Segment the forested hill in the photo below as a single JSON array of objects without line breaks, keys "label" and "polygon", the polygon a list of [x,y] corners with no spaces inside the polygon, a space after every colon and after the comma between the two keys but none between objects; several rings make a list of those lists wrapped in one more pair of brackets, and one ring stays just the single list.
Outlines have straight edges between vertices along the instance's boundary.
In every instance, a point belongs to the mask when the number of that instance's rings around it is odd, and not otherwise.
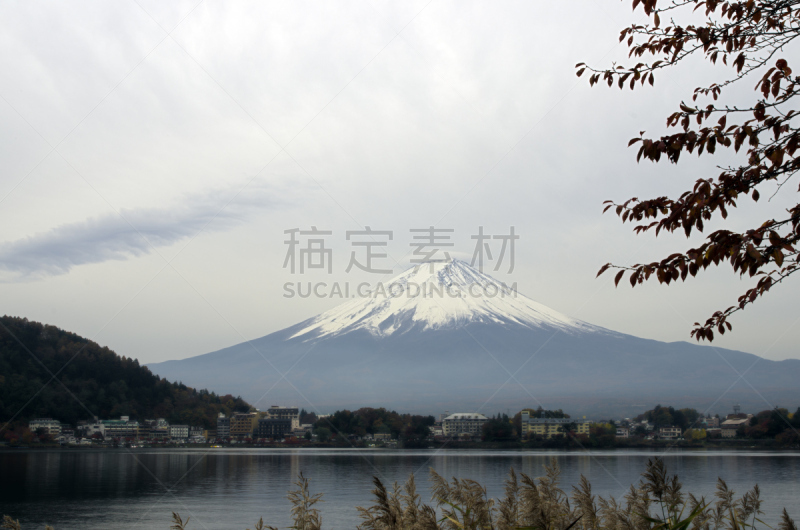
[{"label": "forested hill", "polygon": [[[121,357],[111,350],[82,337],[55,327],[15,317],[3,316],[0,320],[0,425],[10,421],[22,421],[37,417],[51,417],[70,424],[95,416],[106,420],[128,414],[134,420],[165,418],[171,423],[210,427],[215,426],[218,412],[247,411],[251,407],[239,397],[217,395],[204,390],[198,390],[155,376],[146,366],[140,366],[137,360]],[[51,382],[51,373],[57,376]]]}]

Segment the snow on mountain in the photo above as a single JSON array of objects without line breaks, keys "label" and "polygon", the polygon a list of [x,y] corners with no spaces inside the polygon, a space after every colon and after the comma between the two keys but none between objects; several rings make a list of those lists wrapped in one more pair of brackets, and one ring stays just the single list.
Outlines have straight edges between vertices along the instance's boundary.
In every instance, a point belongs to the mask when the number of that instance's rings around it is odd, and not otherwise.
[{"label": "snow on mountain", "polygon": [[457,328],[470,323],[493,323],[509,326],[522,326],[530,328],[553,328],[569,333],[610,332],[604,329],[567,316],[536,302],[461,261],[454,260],[425,263],[405,271],[387,283],[381,284],[366,297],[344,303],[307,321],[290,339],[310,340],[340,335],[357,330],[364,330],[377,337],[385,337],[414,329],[423,330]]}]

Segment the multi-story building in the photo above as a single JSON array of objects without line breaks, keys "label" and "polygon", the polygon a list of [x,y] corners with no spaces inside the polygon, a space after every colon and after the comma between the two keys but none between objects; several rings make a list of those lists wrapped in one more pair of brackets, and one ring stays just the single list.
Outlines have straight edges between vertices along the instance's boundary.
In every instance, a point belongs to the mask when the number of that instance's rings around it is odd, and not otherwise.
[{"label": "multi-story building", "polygon": [[616,431],[616,438],[628,438],[630,437],[630,433],[629,429],[625,428],[617,428]]},{"label": "multi-story building", "polygon": [[659,429],[658,434],[659,439],[678,439],[682,437],[682,431],[680,427],[671,426],[669,427],[663,427]]},{"label": "multi-story building", "polygon": [[463,435],[477,436],[481,434],[483,425],[489,420],[484,415],[477,413],[455,413],[445,418],[442,422],[442,428],[444,436],[452,437],[465,436]]},{"label": "multi-story building", "polygon": [[169,436],[171,440],[184,440],[188,439],[189,435],[189,425],[169,425]]},{"label": "multi-story building", "polygon": [[239,438],[252,437],[254,431],[256,427],[258,419],[258,413],[235,413],[230,419],[230,437]]},{"label": "multi-story building", "polygon": [[104,426],[105,438],[139,438],[139,423],[135,421],[131,421],[128,416],[121,416],[119,420],[99,420]]},{"label": "multi-story building", "polygon": [[78,425],[78,430],[80,434],[83,438],[91,438],[98,434],[102,437],[105,437],[105,425],[95,418],[94,420],[87,422],[83,422]]},{"label": "multi-story building", "polygon": [[738,429],[743,426],[749,424],[749,418],[745,417],[746,418],[737,418],[727,419],[721,423],[720,427],[721,431],[721,437],[726,438],[732,438],[736,437]]},{"label": "multi-story building", "polygon": [[140,438],[145,438],[153,440],[167,440],[169,437],[169,423],[163,418],[159,418],[157,419],[146,419],[139,425],[139,434]]},{"label": "multi-story building", "polygon": [[523,437],[534,435],[550,438],[556,435],[562,435],[566,433],[566,428],[571,427],[578,434],[582,434],[589,435],[591,422],[584,420],[575,420],[567,418],[531,418],[529,411],[522,410],[521,415],[521,433]]},{"label": "multi-story building", "polygon": [[254,433],[254,438],[277,439],[282,439],[287,435],[292,433],[292,421],[288,418],[262,418],[257,420],[257,424]]},{"label": "multi-story building", "polygon": [[29,429],[32,433],[36,433],[37,430],[42,429],[50,436],[57,437],[61,435],[62,425],[59,421],[49,418],[37,418],[39,419],[34,419],[29,422]]},{"label": "multi-story building", "polygon": [[217,430],[216,428],[215,438],[220,439],[230,438],[230,418],[226,417],[224,413],[219,413],[217,421]]},{"label": "multi-story building", "polygon": [[264,418],[273,419],[279,419],[283,420],[287,419],[291,421],[291,429],[297,429],[300,427],[299,416],[299,411],[298,407],[271,406],[270,408],[262,413]]},{"label": "multi-story building", "polygon": [[207,438],[207,432],[202,427],[196,426],[190,426],[189,429],[189,438],[194,440],[205,439]]},{"label": "multi-story building", "polygon": [[[161,441],[166,442],[170,440],[170,432],[169,427],[161,428],[156,427],[149,430],[147,436],[150,440],[157,441]],[[144,436],[141,433],[140,436]]]}]

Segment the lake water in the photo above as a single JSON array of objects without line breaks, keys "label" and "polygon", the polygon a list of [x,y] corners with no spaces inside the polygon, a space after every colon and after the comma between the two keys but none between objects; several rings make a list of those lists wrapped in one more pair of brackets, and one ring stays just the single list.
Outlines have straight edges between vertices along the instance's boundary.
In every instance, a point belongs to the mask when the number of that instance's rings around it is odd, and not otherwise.
[{"label": "lake water", "polygon": [[[423,501],[429,500],[427,471],[430,467],[446,477],[471,478],[480,481],[494,498],[500,496],[509,467],[538,478],[551,458],[556,458],[562,470],[562,489],[570,493],[582,473],[591,481],[595,495],[621,497],[632,483],[637,482],[649,458],[663,454],[651,451],[439,451],[335,450],[205,449],[181,450],[98,450],[0,451],[0,512],[21,520],[24,529],[39,529],[50,523],[56,530],[79,529],[169,528],[172,510],[191,519],[189,529],[251,529],[260,517],[273,526],[286,527],[290,524],[287,493],[300,470],[311,480],[311,491],[324,493],[321,509],[324,528],[354,528],[360,523],[355,506],[371,504],[372,475],[379,476],[384,482],[405,481],[414,472]],[[757,483],[761,487],[766,522],[775,523],[783,506],[794,518],[800,520],[800,453],[772,452],[671,451],[662,455],[671,473],[678,473],[685,491],[710,497],[720,476],[740,495]]]}]

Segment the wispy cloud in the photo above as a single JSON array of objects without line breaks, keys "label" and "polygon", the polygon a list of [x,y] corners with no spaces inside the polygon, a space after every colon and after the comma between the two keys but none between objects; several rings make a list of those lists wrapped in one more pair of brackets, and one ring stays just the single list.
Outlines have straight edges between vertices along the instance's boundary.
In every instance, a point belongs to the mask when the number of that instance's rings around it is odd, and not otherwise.
[{"label": "wispy cloud", "polygon": [[227,230],[247,220],[259,210],[278,207],[285,203],[285,196],[267,188],[254,186],[231,199],[234,192],[209,194],[189,197],[181,204],[173,208],[150,208],[124,209],[119,212],[90,218],[80,222],[64,224],[47,231],[13,241],[0,243],[0,271],[4,272],[4,281],[34,280],[47,276],[66,274],[74,267],[113,260],[125,260],[153,252],[154,248],[166,246],[193,237],[201,231],[216,231]]}]

